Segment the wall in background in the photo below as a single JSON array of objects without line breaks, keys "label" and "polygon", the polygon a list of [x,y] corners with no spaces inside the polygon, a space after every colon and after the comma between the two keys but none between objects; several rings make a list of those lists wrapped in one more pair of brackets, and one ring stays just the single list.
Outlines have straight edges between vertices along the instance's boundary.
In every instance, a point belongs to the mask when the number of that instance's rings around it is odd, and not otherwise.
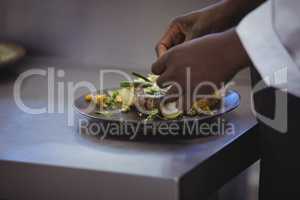
[{"label": "wall in background", "polygon": [[141,68],[148,68],[155,58],[154,47],[170,20],[176,16],[205,6],[213,2],[212,0],[186,0],[182,1],[164,0],[129,0],[125,1],[117,0],[53,0],[49,1],[31,0],[0,0],[0,40],[11,40],[20,42],[29,49],[31,54],[42,56],[55,56],[73,60],[87,64],[98,64],[117,65]]},{"label": "wall in background", "polygon": [[[0,41],[6,40],[19,42],[29,49],[29,55],[46,57],[51,56],[58,58],[69,60],[87,65],[110,65],[134,68],[141,70],[148,70],[155,58],[154,47],[161,35],[172,18],[176,16],[205,6],[218,0],[184,0],[180,1],[168,0],[81,0],[0,0]],[[252,186],[247,183],[248,179],[248,174],[258,170],[249,170],[225,186],[221,192],[223,199],[228,199],[232,200],[239,199],[256,199],[257,190],[257,185]],[[245,71],[243,76],[247,79],[249,71]],[[248,196],[253,193],[255,197]],[[253,187],[254,192],[244,190],[252,190]]]}]

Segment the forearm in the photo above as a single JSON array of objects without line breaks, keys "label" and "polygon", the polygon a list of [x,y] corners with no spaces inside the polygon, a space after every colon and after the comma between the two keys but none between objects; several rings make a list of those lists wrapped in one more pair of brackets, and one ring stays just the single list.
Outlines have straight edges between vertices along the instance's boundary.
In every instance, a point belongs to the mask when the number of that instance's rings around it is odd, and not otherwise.
[{"label": "forearm", "polygon": [[221,42],[224,47],[224,62],[228,63],[228,66],[231,66],[233,71],[237,72],[242,69],[248,66],[251,62],[251,61],[239,38],[234,28],[231,29],[222,33],[219,33]]},{"label": "forearm", "polygon": [[252,6],[252,9],[258,6],[267,0],[222,0],[222,2],[233,4],[240,6],[241,8],[245,8],[246,7],[251,8]]},{"label": "forearm", "polygon": [[[205,9],[212,10],[211,15],[209,20],[210,20],[213,25],[213,32],[225,31],[226,30],[236,26],[244,17],[245,16],[260,5],[260,4],[264,2],[266,0],[223,0]],[[198,28],[201,29],[201,26]],[[199,24],[202,25],[202,23]],[[200,12],[201,14],[201,9]]]},{"label": "forearm", "polygon": [[232,22],[233,24],[237,24],[242,18],[260,5],[267,0],[223,0],[222,2],[224,5],[225,9],[227,9],[226,13],[228,13],[228,15],[232,15]]}]

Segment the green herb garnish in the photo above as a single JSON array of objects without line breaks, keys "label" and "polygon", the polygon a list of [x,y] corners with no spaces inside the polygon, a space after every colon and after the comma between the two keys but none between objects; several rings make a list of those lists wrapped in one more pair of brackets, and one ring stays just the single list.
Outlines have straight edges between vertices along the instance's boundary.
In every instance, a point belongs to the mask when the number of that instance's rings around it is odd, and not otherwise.
[{"label": "green herb garnish", "polygon": [[147,82],[151,82],[149,79],[142,75],[135,72],[132,72],[132,76],[133,75],[137,77],[142,79]]},{"label": "green herb garnish", "polygon": [[118,102],[116,102],[116,98],[119,94],[119,91],[115,90],[116,91],[111,91],[111,93],[109,95],[107,103],[106,103],[108,107],[109,108],[113,109],[117,106]]},{"label": "green herb garnish", "polygon": [[151,82],[146,82],[138,80],[134,80],[133,82],[127,81],[123,81],[120,83],[120,87],[123,88],[133,87],[137,87],[142,86],[144,88],[149,87],[153,85]]},{"label": "green herb garnish", "polygon": [[108,111],[95,111],[96,114],[99,114],[107,117],[111,117],[112,115],[112,113]]},{"label": "green herb garnish", "polygon": [[157,109],[155,109],[151,111],[150,112],[146,119],[144,120],[147,121],[151,121],[159,116],[159,110]]},{"label": "green herb garnish", "polygon": [[131,87],[133,86],[133,82],[125,81],[121,81],[120,84],[121,89],[122,88],[126,88]]},{"label": "green herb garnish", "polygon": [[154,85],[154,86],[149,87],[144,89],[144,91],[146,94],[153,95],[157,95],[161,93],[161,89],[157,86]]}]

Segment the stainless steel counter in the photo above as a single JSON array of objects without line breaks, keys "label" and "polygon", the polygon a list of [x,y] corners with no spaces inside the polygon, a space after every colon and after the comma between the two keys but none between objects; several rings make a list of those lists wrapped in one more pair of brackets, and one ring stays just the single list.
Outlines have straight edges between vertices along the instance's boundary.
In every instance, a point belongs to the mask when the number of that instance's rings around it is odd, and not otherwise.
[{"label": "stainless steel counter", "polygon": [[[126,199],[137,200],[144,199],[155,200],[201,199],[206,198],[221,186],[250,165],[258,159],[256,144],[255,119],[251,113],[249,103],[250,86],[244,85],[234,86],[242,95],[242,104],[237,110],[226,115],[226,120],[235,125],[235,130],[230,134],[190,140],[157,142],[141,141],[120,141],[115,139],[99,140],[91,137],[79,135],[73,128],[67,125],[67,113],[58,113],[58,105],[63,106],[66,112],[68,108],[68,102],[55,102],[54,113],[34,115],[24,113],[16,105],[13,98],[13,90],[14,82],[20,72],[32,68],[40,68],[55,67],[55,70],[61,69],[65,71],[65,77],[56,77],[57,81],[65,84],[65,90],[69,81],[76,83],[82,80],[89,80],[95,84],[99,83],[98,76],[100,68],[107,68],[103,66],[95,67],[84,66],[48,59],[29,59],[14,70],[0,72],[0,199]],[[27,105],[39,107],[47,105],[47,77],[33,76],[25,81],[22,88],[22,97]],[[116,86],[121,78],[113,75],[108,75],[104,78],[108,88]],[[84,90],[79,90],[75,96],[82,94]],[[57,94],[57,86],[55,85],[55,94]]]}]

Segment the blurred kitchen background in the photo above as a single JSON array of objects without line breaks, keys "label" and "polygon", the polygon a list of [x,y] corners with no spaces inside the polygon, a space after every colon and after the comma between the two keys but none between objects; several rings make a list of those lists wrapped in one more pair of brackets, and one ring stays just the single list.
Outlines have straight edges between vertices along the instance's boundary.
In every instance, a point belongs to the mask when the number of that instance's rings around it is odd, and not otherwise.
[{"label": "blurred kitchen background", "polygon": [[[0,41],[12,41],[23,45],[27,50],[29,57],[48,58],[54,58],[66,62],[79,64],[86,68],[103,65],[121,68],[136,69],[140,71],[149,71],[151,64],[155,59],[154,46],[173,17],[197,9],[199,9],[217,1],[205,0],[184,0],[180,1],[166,0],[127,0],[125,1],[117,0],[9,0],[0,0]],[[258,163],[250,168],[223,187],[220,192],[220,199],[225,200],[256,200],[258,191]],[[243,74],[241,82],[248,83],[249,78],[247,69]]]}]

